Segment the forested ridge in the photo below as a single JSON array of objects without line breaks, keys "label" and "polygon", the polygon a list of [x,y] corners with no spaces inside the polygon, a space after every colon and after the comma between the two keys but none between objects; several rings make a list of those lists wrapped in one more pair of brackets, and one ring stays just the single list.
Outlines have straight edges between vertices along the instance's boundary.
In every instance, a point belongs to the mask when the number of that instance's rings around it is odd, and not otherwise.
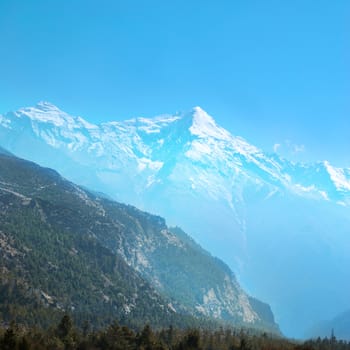
[{"label": "forested ridge", "polygon": [[95,327],[103,327],[116,319],[134,328],[149,323],[153,327],[163,327],[171,323],[176,327],[214,327],[220,324],[254,327],[279,333],[269,306],[247,295],[240,287],[231,270],[224,264],[194,243],[178,228],[169,229],[163,218],[141,211],[134,207],[112,201],[85,190],[63,178],[56,172],[8,154],[0,150],[0,316],[6,322],[14,321],[29,326],[35,325],[45,327],[58,320],[66,312],[71,312],[78,325],[88,319]]},{"label": "forested ridge", "polygon": [[185,329],[178,329],[171,326],[167,328],[154,330],[147,324],[136,330],[115,322],[102,329],[92,330],[89,322],[84,322],[81,328],[76,327],[70,316],[65,314],[57,324],[45,329],[22,327],[13,322],[8,327],[0,329],[0,350],[131,350],[284,350],[350,350],[350,343],[338,339],[333,335],[329,338],[319,338],[302,342],[290,340],[270,334],[258,332],[251,330],[227,328],[220,328],[216,330],[209,330],[197,328]]}]

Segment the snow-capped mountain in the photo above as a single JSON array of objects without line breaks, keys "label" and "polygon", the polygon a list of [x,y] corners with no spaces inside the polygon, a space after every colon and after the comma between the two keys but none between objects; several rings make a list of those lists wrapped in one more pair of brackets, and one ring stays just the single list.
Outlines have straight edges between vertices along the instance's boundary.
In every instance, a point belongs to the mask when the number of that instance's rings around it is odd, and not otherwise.
[{"label": "snow-capped mountain", "polygon": [[[223,198],[233,207],[232,189],[238,178],[242,181],[253,181],[259,186],[267,186],[274,190],[287,190],[298,195],[337,201],[344,205],[350,204],[350,169],[335,168],[328,162],[313,164],[296,164],[280,158],[275,154],[269,156],[240,137],[232,136],[229,132],[216,124],[213,118],[199,107],[195,107],[190,113],[162,116],[151,119],[137,118],[123,122],[111,122],[98,125],[91,124],[80,117],[73,117],[47,102],[40,102],[37,106],[21,109],[16,112],[0,116],[0,123],[2,131],[2,143],[18,149],[21,154],[21,145],[15,146],[18,142],[25,144],[24,136],[33,138],[34,145],[43,142],[83,166],[95,166],[97,175],[102,178],[112,171],[129,172],[143,180],[142,185],[136,184],[135,192],[143,192],[162,183],[170,175],[175,178],[181,170],[177,164],[187,162],[201,170],[201,176],[195,177],[182,173],[179,179],[188,183],[193,190],[198,191],[203,188],[213,199]],[[119,194],[118,185],[113,193],[109,190],[114,196]],[[26,151],[36,158],[31,148]],[[127,194],[125,200],[130,201]]]},{"label": "snow-capped mountain", "polygon": [[[161,116],[150,119],[137,118],[121,122],[112,122],[94,125],[79,117],[72,117],[46,101],[34,107],[26,108],[0,116],[0,144],[17,155],[56,169],[73,181],[139,207],[166,217],[169,222],[179,224],[206,248],[229,263],[240,275],[241,281],[256,295],[272,305],[283,330],[295,334],[318,318],[325,318],[349,307],[346,295],[350,293],[349,274],[345,266],[349,266],[350,228],[350,169],[336,168],[326,161],[314,164],[298,164],[264,152],[216,124],[215,120],[198,106],[188,113]],[[336,297],[329,301],[330,292]]]}]

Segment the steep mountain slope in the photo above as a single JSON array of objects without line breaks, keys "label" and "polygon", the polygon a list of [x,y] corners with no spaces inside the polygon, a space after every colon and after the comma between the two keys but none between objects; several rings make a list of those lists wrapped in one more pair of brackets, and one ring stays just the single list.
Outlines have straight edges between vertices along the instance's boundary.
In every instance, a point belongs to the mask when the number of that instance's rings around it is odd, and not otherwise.
[{"label": "steep mountain slope", "polygon": [[[239,273],[240,279],[249,290],[271,302],[283,329],[290,335],[301,335],[307,327],[319,319],[327,319],[349,307],[350,283],[340,285],[341,281],[349,281],[349,272],[346,268],[350,263],[348,254],[350,222],[349,208],[350,200],[350,169],[339,169],[326,162],[311,164],[295,164],[275,155],[269,155],[217,125],[214,119],[197,106],[189,113],[157,117],[152,119],[138,118],[122,122],[115,122],[93,125],[78,117],[72,117],[49,103],[41,103],[36,106],[9,113],[0,118],[0,143],[14,153],[57,169],[70,179],[82,185],[107,193],[112,197],[166,217],[171,224],[179,224],[207,249],[224,260]],[[329,293],[337,296],[329,303]]]},{"label": "steep mountain slope", "polygon": [[[15,314],[14,307],[21,316],[26,304],[50,306],[57,310],[72,310],[82,317],[94,317],[94,322],[106,323],[115,317],[134,323],[151,322],[156,325],[167,325],[171,323],[184,326],[192,320],[185,315],[225,320],[233,324],[278,331],[271,312],[268,306],[248,296],[240,287],[230,269],[220,261],[215,259],[193,242],[182,232],[180,237],[175,230],[170,231],[161,217],[150,215],[133,207],[117,203],[92,194],[65,180],[54,171],[0,152],[0,243],[2,276],[1,285],[2,300],[7,300],[1,305],[4,315]],[[42,306],[34,318],[39,319],[46,311]]]},{"label": "steep mountain slope", "polygon": [[[0,307],[2,318],[6,323],[13,319],[19,322],[46,326],[62,315],[64,311],[72,312],[80,323],[87,319],[95,326],[101,326],[118,319],[135,326],[147,322],[158,326],[172,322],[180,324],[180,320],[168,303],[153,287],[143,279],[120,257],[104,247],[93,237],[93,233],[86,231],[85,235],[79,234],[75,228],[77,224],[76,218],[77,210],[86,211],[83,193],[76,187],[68,183],[52,170],[41,168],[31,163],[6,155],[0,150],[0,295]],[[64,203],[75,199],[72,206]]]}]

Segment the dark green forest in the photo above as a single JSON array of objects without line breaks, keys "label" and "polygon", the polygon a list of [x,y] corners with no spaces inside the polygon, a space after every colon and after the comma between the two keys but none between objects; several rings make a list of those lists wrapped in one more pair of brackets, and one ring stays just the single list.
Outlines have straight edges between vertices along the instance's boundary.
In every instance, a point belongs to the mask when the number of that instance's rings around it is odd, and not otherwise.
[{"label": "dark green forest", "polygon": [[42,350],[46,349],[55,350],[99,350],[177,350],[276,350],[280,349],[295,350],[350,350],[350,343],[337,339],[334,335],[329,338],[319,338],[302,342],[293,341],[267,333],[258,333],[252,330],[222,328],[212,331],[197,328],[187,329],[176,329],[171,326],[165,329],[154,330],[147,324],[137,331],[114,322],[105,328],[93,331],[89,322],[84,322],[82,327],[77,328],[69,315],[65,314],[55,326],[45,329],[22,327],[13,322],[7,327],[0,328],[0,350]]}]

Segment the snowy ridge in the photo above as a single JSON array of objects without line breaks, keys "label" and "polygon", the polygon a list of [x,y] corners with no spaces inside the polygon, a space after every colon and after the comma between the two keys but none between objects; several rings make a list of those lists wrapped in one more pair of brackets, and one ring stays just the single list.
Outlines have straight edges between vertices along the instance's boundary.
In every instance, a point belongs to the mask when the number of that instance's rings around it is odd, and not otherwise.
[{"label": "snowy ridge", "polygon": [[51,124],[57,127],[62,127],[64,126],[70,129],[73,128],[76,124],[75,118],[72,117],[66,113],[62,111],[57,107],[48,102],[39,102],[35,107],[31,107],[23,108],[16,112],[15,113],[16,117],[20,118],[27,117],[34,121],[46,123]]},{"label": "snowy ridge", "polygon": [[189,129],[192,135],[195,135],[201,138],[211,137],[220,140],[230,140],[230,134],[226,130],[222,128],[217,126],[213,118],[207,114],[204,110],[197,106],[193,110],[193,121],[192,125]]},{"label": "snowy ridge", "polygon": [[[300,196],[313,197],[319,199],[341,201],[346,204],[350,203],[350,171],[333,167],[328,162],[312,165],[292,164],[275,156],[270,157],[240,137],[233,136],[226,130],[216,124],[215,120],[200,107],[196,107],[189,113],[173,115],[164,115],[153,118],[136,118],[122,122],[111,122],[95,125],[79,117],[73,117],[48,102],[40,102],[34,107],[27,107],[0,117],[0,124],[3,129],[22,128],[27,119],[30,123],[32,132],[52,148],[64,150],[75,162],[94,167],[97,171],[117,170],[129,176],[132,171],[144,185],[138,186],[137,192],[148,190],[154,184],[164,183],[176,175],[183,186],[188,186],[194,190],[206,190],[214,199],[224,198],[232,208],[232,194],[239,183],[252,182],[259,186],[267,186],[270,194],[288,190]],[[315,174],[313,182],[309,180],[310,167]],[[320,179],[320,166],[327,170]],[[174,157],[179,159],[178,163],[173,163]],[[160,173],[165,164],[167,170]],[[8,146],[5,141],[3,145]]]},{"label": "snowy ridge", "polygon": [[337,168],[334,167],[329,164],[329,162],[325,161],[324,164],[334,184],[338,190],[349,190],[350,192],[350,178],[348,179],[346,178],[345,169]]}]

